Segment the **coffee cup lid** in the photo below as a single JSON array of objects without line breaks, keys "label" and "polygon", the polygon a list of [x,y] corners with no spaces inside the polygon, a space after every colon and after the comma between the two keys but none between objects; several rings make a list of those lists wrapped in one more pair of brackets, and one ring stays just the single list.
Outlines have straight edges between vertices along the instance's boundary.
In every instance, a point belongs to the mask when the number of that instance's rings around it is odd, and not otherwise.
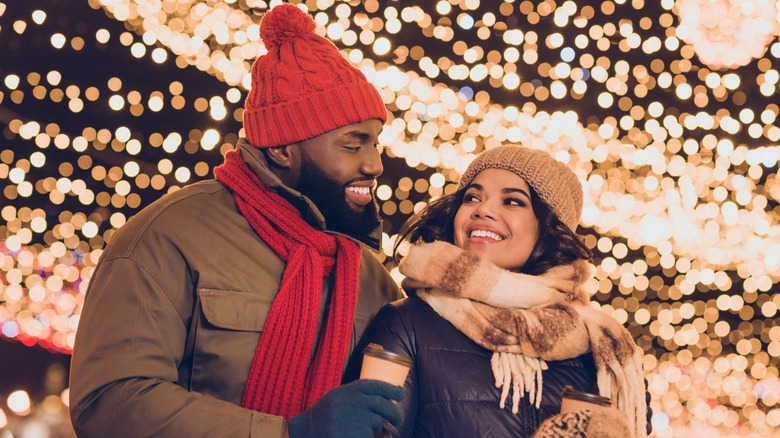
[{"label": "coffee cup lid", "polygon": [[567,385],[562,390],[561,397],[590,403],[603,406],[613,406],[610,398],[595,394],[580,391],[576,390],[572,387]]},{"label": "coffee cup lid", "polygon": [[363,349],[363,354],[383,359],[409,367],[412,365],[412,359],[408,355],[396,353],[385,349],[380,344],[370,343]]}]

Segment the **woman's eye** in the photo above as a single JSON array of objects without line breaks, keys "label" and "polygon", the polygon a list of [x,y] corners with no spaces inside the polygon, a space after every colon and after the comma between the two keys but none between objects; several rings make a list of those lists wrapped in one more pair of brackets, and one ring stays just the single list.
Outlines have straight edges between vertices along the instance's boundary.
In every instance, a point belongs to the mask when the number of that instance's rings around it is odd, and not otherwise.
[{"label": "woman's eye", "polygon": [[463,202],[472,202],[477,200],[477,196],[472,194],[466,194],[465,196],[464,194]]},{"label": "woman's eye", "polygon": [[514,198],[508,198],[505,200],[505,204],[515,206],[524,206],[525,204],[522,200]]}]

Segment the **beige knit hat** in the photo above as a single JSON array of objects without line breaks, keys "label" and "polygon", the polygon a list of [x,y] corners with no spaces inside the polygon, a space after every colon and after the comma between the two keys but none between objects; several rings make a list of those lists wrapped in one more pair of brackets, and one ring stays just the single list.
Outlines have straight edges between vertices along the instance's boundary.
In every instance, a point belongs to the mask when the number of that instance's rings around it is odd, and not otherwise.
[{"label": "beige knit hat", "polygon": [[494,168],[508,170],[523,178],[535,191],[546,205],[550,207],[554,214],[574,232],[580,219],[583,207],[583,193],[580,181],[574,172],[566,165],[558,161],[545,151],[515,146],[500,146],[482,152],[468,167],[461,177],[458,186],[459,190],[468,186],[481,170]]}]

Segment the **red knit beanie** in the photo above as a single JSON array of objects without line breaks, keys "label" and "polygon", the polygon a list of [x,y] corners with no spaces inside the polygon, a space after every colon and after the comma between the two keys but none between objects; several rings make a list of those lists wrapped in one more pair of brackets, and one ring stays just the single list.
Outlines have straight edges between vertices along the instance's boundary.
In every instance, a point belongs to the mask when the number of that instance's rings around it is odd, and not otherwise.
[{"label": "red knit beanie", "polygon": [[387,117],[386,108],[376,88],[368,82],[364,74],[349,63],[339,52],[334,44],[314,32],[316,25],[311,16],[290,4],[280,4],[265,14],[260,24],[260,35],[269,53],[256,59],[251,72],[252,86],[245,103],[244,124],[246,138],[251,145],[261,148],[281,146],[305,140],[347,125],[374,118],[386,123]]}]

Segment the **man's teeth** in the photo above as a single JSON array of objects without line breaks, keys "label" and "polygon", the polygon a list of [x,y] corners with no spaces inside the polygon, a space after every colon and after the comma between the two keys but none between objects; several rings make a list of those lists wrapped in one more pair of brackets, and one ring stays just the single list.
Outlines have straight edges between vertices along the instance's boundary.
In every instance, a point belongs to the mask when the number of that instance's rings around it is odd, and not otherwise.
[{"label": "man's teeth", "polygon": [[367,195],[370,194],[370,187],[348,187],[347,190],[355,193],[363,195]]},{"label": "man's teeth", "polygon": [[500,241],[504,239],[503,237],[493,232],[484,230],[475,230],[470,233],[470,237],[487,237],[497,241]]}]

